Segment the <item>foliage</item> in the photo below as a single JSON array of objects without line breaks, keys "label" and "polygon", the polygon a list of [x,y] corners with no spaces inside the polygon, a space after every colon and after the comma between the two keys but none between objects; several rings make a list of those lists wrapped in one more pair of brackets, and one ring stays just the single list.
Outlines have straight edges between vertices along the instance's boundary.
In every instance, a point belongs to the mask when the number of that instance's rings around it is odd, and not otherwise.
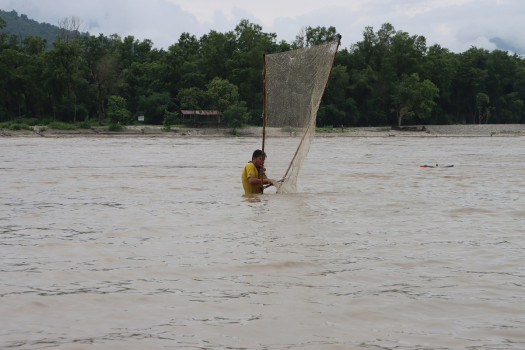
[{"label": "foliage", "polygon": [[223,119],[228,126],[232,128],[232,133],[235,134],[237,129],[242,127],[247,120],[248,120],[249,116],[248,110],[245,102],[241,102],[230,106],[223,114]]},{"label": "foliage", "polygon": [[15,10],[9,12],[0,10],[0,18],[3,18],[7,23],[5,30],[8,32],[17,35],[17,40],[23,40],[28,37],[40,37],[47,48],[51,48],[53,42],[60,33],[60,29],[56,26],[46,23],[39,23],[30,19],[24,14],[19,15]]},{"label": "foliage", "polygon": [[1,122],[0,125],[0,129],[6,129],[15,131],[20,130],[33,130],[33,128],[29,125],[25,123],[15,122]]},{"label": "foliage", "polygon": [[164,131],[169,131],[171,130],[171,126],[176,122],[178,114],[178,112],[170,112],[166,110],[165,111],[163,122],[163,127]]},{"label": "foliage", "polygon": [[73,130],[77,128],[76,125],[69,123],[67,123],[55,121],[48,124],[48,126],[50,129],[63,130]]},{"label": "foliage", "polygon": [[481,92],[476,94],[476,104],[478,115],[479,125],[483,122],[487,123],[490,116],[490,100],[489,96]]},{"label": "foliage", "polygon": [[119,96],[113,96],[115,95],[109,97],[108,102],[107,114],[110,119],[112,125],[126,125],[131,123],[130,117],[130,113],[126,107],[126,101],[123,97]]},{"label": "foliage", "polygon": [[428,80],[421,82],[417,73],[414,73],[409,76],[404,75],[399,83],[393,86],[391,99],[397,116],[398,126],[400,127],[403,119],[406,119],[417,115],[422,120],[428,118],[435,104],[434,99],[438,97],[439,90],[433,83]]},{"label": "foliage", "polygon": [[87,121],[80,122],[76,124],[77,127],[81,129],[91,129],[92,127],[91,123],[90,122],[86,120]]},{"label": "foliage", "polygon": [[121,131],[123,128],[123,126],[119,124],[117,124],[111,123],[108,127],[108,131],[115,132]]},{"label": "foliage", "polygon": [[[219,110],[223,115],[223,121],[234,130],[244,124],[262,125],[263,90],[262,65],[263,55],[313,45],[336,38],[338,34],[335,27],[305,27],[292,43],[276,42],[276,33],[266,33],[260,25],[243,20],[231,31],[220,33],[212,30],[200,38],[185,32],[166,51],[153,48],[151,40],[138,40],[131,36],[122,38],[116,34],[92,36],[78,32],[79,18],[64,19],[60,28],[49,25],[43,26],[13,11],[0,13],[0,122],[30,121],[43,126],[49,121],[79,125],[78,120],[89,120],[85,127],[96,121],[100,125],[124,125],[133,123],[136,116],[143,115],[147,124],[162,124],[168,129],[172,122],[171,117],[182,109],[199,110]],[[317,127],[380,126],[400,125],[407,122],[422,123],[525,123],[525,59],[499,50],[490,51],[473,47],[462,53],[453,53],[437,44],[428,48],[424,37],[397,30],[386,22],[376,31],[371,27],[365,27],[362,40],[339,50],[318,114]],[[21,37],[10,33],[22,33],[19,24],[39,27],[37,32],[24,32]],[[55,31],[51,38],[46,33],[48,26]]]},{"label": "foliage", "polygon": [[338,34],[335,27],[331,26],[329,28],[323,27],[319,27],[313,28],[309,26],[300,31],[295,40],[292,44],[292,48],[296,49],[298,48],[307,47],[320,44],[328,41],[332,41],[338,39]]},{"label": "foliage", "polygon": [[217,110],[221,112],[232,106],[237,105],[239,98],[238,87],[230,83],[226,80],[216,77],[207,85],[207,95],[210,108]]}]

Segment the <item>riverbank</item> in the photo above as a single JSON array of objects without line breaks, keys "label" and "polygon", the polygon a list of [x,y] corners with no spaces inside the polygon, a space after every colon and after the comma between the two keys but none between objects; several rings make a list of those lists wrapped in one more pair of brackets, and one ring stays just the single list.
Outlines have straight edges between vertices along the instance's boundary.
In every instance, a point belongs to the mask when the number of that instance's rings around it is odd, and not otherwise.
[{"label": "riverbank", "polygon": [[[262,137],[262,127],[246,127],[238,129],[233,133],[231,128],[173,128],[166,132],[162,126],[150,126],[126,126],[120,131],[109,131],[104,127],[94,127],[90,129],[59,130],[36,126],[31,130],[16,130],[0,129],[0,137],[134,137],[144,136],[149,137]],[[317,132],[315,137],[442,137],[462,137],[525,136],[525,124],[475,124],[473,125],[424,125],[408,126],[400,128],[382,127],[356,127],[324,129]],[[286,131],[280,128],[266,128],[267,137],[294,137],[298,134],[293,131]]]}]

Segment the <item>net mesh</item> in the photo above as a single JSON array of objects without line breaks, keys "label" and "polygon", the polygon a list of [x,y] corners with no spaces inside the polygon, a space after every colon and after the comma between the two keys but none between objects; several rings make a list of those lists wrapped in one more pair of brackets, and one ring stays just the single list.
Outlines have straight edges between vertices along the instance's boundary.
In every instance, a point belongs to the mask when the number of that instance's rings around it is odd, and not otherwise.
[{"label": "net mesh", "polygon": [[[314,137],[317,112],[330,74],[337,49],[339,45],[339,39],[322,44],[300,49],[279,53],[265,55],[265,105],[266,127],[271,128],[279,128],[290,133],[295,138],[280,149],[272,147],[272,139],[265,139],[265,151],[271,159],[289,159],[287,165],[281,164],[282,175],[283,180],[277,188],[277,193],[297,193],[297,178],[303,162],[307,155]],[[279,168],[278,162],[272,161],[272,172]]]}]

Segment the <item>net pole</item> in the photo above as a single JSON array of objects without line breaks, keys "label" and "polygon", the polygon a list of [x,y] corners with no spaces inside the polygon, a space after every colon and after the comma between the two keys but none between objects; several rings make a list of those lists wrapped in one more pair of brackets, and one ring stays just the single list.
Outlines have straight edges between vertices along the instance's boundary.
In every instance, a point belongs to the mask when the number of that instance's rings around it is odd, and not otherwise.
[{"label": "net pole", "polygon": [[266,61],[265,54],[263,54],[263,121],[262,144],[262,161],[261,170],[259,174],[259,175],[261,182],[261,193],[263,193],[264,189],[264,182],[263,184],[264,175],[265,169],[264,171],[265,151],[265,144],[266,122],[266,99],[267,95],[266,86]]},{"label": "net pole", "polygon": [[[295,159],[302,144],[312,125],[310,122],[306,130],[292,159],[288,168],[285,173],[283,177],[285,180],[290,170]],[[338,41],[334,54],[329,74],[323,90],[323,96],[328,84],[329,78],[333,69],[333,67],[340,44],[341,39],[341,35],[338,36]]]}]

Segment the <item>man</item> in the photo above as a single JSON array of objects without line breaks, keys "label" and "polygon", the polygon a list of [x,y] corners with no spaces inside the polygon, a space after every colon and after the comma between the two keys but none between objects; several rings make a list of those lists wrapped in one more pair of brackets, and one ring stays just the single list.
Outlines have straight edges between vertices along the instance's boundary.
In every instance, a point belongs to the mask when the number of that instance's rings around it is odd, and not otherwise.
[{"label": "man", "polygon": [[[263,152],[260,150],[255,150],[252,155],[252,160],[245,165],[242,172],[242,184],[246,194],[262,193],[262,189],[265,184],[275,185],[275,180],[266,178],[265,173],[262,182],[259,176],[263,162]],[[266,156],[264,153],[264,159]]]}]

